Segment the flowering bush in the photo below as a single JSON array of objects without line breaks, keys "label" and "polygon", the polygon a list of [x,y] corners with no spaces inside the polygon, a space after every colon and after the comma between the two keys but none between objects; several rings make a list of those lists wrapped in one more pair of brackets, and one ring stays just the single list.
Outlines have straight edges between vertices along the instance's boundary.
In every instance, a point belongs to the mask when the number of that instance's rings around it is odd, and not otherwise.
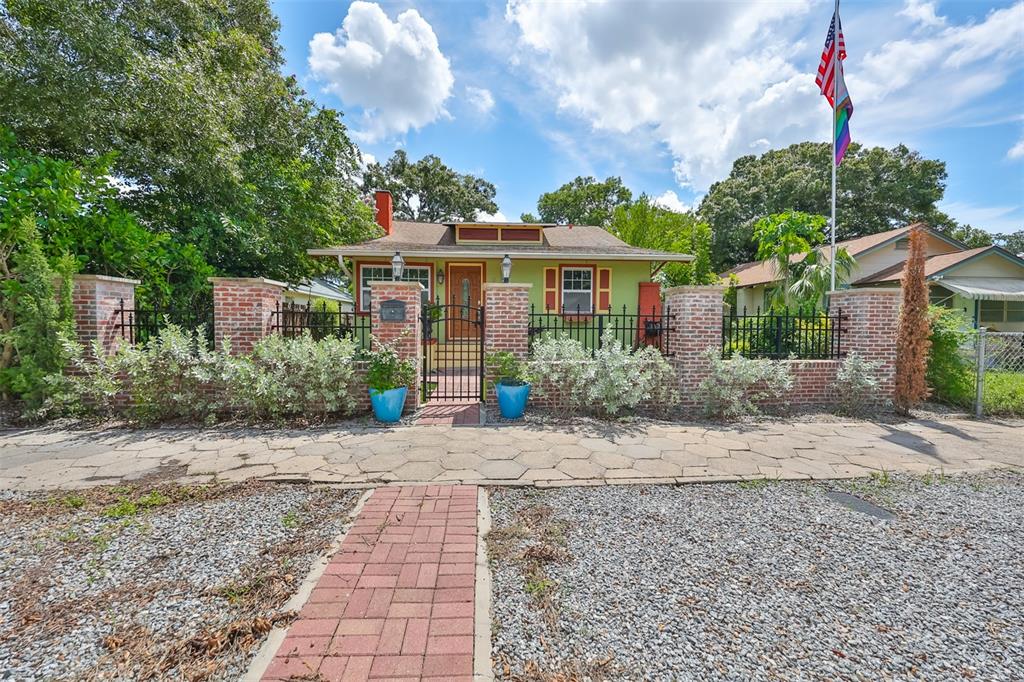
[{"label": "flowering bush", "polygon": [[792,388],[793,378],[787,365],[782,362],[763,359],[751,359],[738,355],[724,361],[719,348],[710,347],[703,352],[709,366],[709,375],[698,385],[697,394],[708,416],[723,419],[733,419],[759,413],[758,401],[780,398]]},{"label": "flowering bush", "polygon": [[880,383],[877,372],[883,363],[865,359],[855,352],[851,352],[843,361],[838,371],[834,388],[836,392],[838,406],[843,413],[854,416],[863,414],[873,403],[873,396]]},{"label": "flowering bush", "polygon": [[416,375],[416,365],[411,359],[400,359],[394,345],[382,342],[374,337],[372,349],[364,354],[368,361],[367,384],[368,388],[381,392],[397,388],[408,386],[414,382]]},{"label": "flowering bush", "polygon": [[581,343],[564,335],[541,340],[534,345],[531,371],[541,393],[554,399],[552,407],[558,410],[586,410],[613,417],[626,410],[634,409],[647,400],[665,408],[673,406],[677,398],[675,373],[671,366],[656,348],[646,346],[633,352],[626,351],[616,337],[613,330],[607,329],[603,335],[600,348],[595,351],[593,358]]}]

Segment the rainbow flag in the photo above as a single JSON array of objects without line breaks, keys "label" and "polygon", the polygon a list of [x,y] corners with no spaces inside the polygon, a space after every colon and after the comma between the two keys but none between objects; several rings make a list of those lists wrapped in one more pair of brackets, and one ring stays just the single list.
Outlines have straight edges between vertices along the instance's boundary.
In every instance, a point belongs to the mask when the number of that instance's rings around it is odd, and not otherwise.
[{"label": "rainbow flag", "polygon": [[835,160],[836,167],[840,164],[849,145],[851,140],[849,121],[853,113],[853,105],[845,84],[842,62],[837,63],[838,90],[834,110]]}]

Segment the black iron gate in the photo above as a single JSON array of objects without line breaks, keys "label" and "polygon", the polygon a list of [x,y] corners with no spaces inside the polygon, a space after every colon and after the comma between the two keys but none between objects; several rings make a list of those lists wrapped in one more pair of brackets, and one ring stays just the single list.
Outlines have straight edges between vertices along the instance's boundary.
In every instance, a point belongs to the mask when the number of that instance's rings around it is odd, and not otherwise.
[{"label": "black iron gate", "polygon": [[484,359],[483,348],[484,326],[484,311],[482,307],[454,304],[437,303],[424,305],[422,311],[422,401],[466,402],[483,400],[484,382]]}]

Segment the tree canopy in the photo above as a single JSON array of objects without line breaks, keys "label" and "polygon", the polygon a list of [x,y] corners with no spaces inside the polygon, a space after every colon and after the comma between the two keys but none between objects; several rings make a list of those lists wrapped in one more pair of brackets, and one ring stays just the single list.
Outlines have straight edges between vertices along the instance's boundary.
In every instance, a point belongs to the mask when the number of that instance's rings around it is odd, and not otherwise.
[{"label": "tree canopy", "polygon": [[995,239],[995,243],[1013,254],[1020,255],[1024,254],[1024,230],[1004,235],[998,235]]},{"label": "tree canopy", "polygon": [[658,275],[665,286],[715,284],[719,279],[712,269],[710,253],[711,232],[709,226],[700,222],[690,213],[677,213],[658,206],[644,193],[634,201],[616,207],[607,230],[631,246],[690,254],[695,257],[691,263],[668,263]]},{"label": "tree canopy", "polygon": [[[748,155],[736,160],[728,177],[712,185],[697,211],[712,227],[714,264],[718,271],[754,259],[757,247],[753,232],[755,222],[767,216],[793,210],[822,216],[830,213],[830,170],[831,146],[826,143],[802,142],[783,149],[769,151],[760,156]],[[844,240],[888,230],[921,220],[940,230],[952,233],[959,229],[973,240],[979,231],[960,225],[935,207],[944,195],[947,174],[944,162],[926,158],[902,145],[889,149],[879,147],[869,148],[852,143],[838,171],[837,220],[837,240]]]},{"label": "tree canopy", "polygon": [[389,190],[393,196],[395,217],[406,220],[428,222],[473,221],[477,219],[480,212],[495,213],[499,209],[494,201],[496,189],[492,183],[469,174],[461,174],[447,166],[436,155],[428,155],[415,162],[410,162],[405,151],[399,148],[385,164],[376,162],[369,165],[363,175],[363,191]]},{"label": "tree canopy", "polygon": [[522,222],[535,222],[588,225],[607,227],[617,206],[627,205],[632,199],[632,192],[624,186],[620,177],[610,177],[602,182],[591,176],[585,177],[579,176],[572,181],[563,185],[555,191],[545,193],[540,196],[537,204],[538,216],[528,213],[521,214]]},{"label": "tree canopy", "polygon": [[0,123],[14,131],[20,144],[37,154],[82,164],[102,156],[123,189],[118,199],[137,214],[140,224],[152,232],[169,234],[179,245],[192,244],[220,274],[271,277],[293,281],[321,272],[328,265],[305,256],[311,246],[354,241],[373,233],[371,210],[360,200],[357,179],[359,155],[336,111],[315,106],[292,78],[281,75],[282,51],[277,41],[278,24],[266,0],[232,0],[224,3],[102,0],[8,0],[0,13]]}]

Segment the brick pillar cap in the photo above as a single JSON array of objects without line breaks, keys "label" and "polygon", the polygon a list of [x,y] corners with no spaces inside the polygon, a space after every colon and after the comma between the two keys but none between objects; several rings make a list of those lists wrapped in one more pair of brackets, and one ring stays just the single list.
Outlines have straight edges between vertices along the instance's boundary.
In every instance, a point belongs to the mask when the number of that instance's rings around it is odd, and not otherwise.
[{"label": "brick pillar cap", "polygon": [[400,281],[372,281],[369,283],[371,290],[384,286],[415,288],[418,291],[423,291],[425,290],[423,286],[420,282]]},{"label": "brick pillar cap", "polygon": [[228,283],[251,284],[264,284],[282,288],[286,288],[287,284],[282,282],[265,278],[224,277],[209,277],[208,281],[212,283]]},{"label": "brick pillar cap", "polygon": [[84,274],[77,274],[73,276],[75,281],[100,281],[138,285],[142,282],[136,279],[124,278],[104,275]]},{"label": "brick pillar cap", "polygon": [[686,285],[669,288],[663,292],[666,297],[673,294],[688,293],[724,293],[727,287],[724,285]]},{"label": "brick pillar cap", "polygon": [[901,288],[895,287],[873,288],[867,287],[865,288],[858,288],[838,290],[830,294],[830,296],[875,295],[876,294],[885,295],[897,295],[901,294]]},{"label": "brick pillar cap", "polygon": [[507,283],[501,282],[486,282],[482,285],[484,290],[497,289],[530,289],[534,285],[531,283],[519,283],[511,282]]}]

